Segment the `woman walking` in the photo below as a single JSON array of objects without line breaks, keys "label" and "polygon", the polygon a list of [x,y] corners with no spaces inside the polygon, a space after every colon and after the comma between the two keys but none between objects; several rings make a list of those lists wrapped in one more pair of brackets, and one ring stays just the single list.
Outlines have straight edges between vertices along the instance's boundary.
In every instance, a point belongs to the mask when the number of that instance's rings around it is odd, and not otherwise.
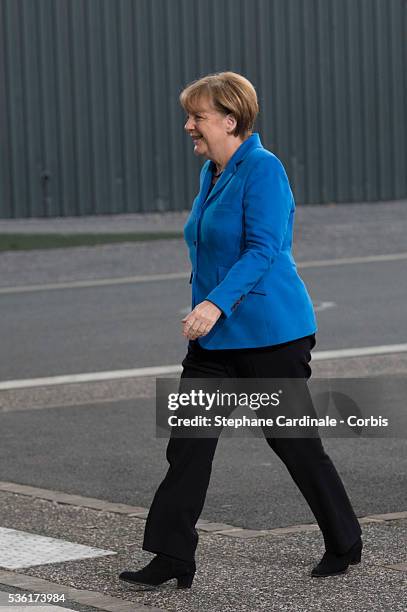
[{"label": "woman walking", "polygon": [[[192,139],[195,153],[207,159],[201,171],[199,191],[184,229],[192,266],[192,310],[183,320],[183,335],[190,340],[181,378],[298,378],[306,381],[311,375],[310,361],[317,328],[312,302],[297,269],[291,252],[295,204],[286,173],[280,159],[263,147],[258,133],[252,131],[258,111],[257,95],[251,83],[241,75],[230,71],[206,76],[190,84],[180,95],[180,101],[187,114],[185,129]],[[157,490],[146,522],[143,549],[156,554],[147,566],[137,571],[123,571],[119,577],[129,583],[156,586],[173,578],[177,579],[178,588],[191,587],[196,569],[195,558],[198,536],[195,526],[203,508],[218,438],[184,438],[171,434],[167,448],[168,472]],[[311,576],[316,577],[344,573],[350,565],[360,562],[362,548],[361,529],[341,480],[319,437],[307,438],[268,437],[265,433],[267,443],[284,463],[312,511],[322,532],[326,550],[320,562],[312,569]]]}]

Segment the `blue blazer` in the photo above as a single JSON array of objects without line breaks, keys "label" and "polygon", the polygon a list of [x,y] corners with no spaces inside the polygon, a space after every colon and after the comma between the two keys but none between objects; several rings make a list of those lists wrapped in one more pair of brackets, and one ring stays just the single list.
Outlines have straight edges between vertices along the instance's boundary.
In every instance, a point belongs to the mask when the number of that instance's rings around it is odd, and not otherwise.
[{"label": "blue blazer", "polygon": [[284,167],[277,157],[262,146],[258,133],[254,133],[242,143],[229,160],[221,176],[210,192],[210,187],[215,164],[207,159],[200,173],[200,191],[193,203],[192,209],[184,228],[184,236],[188,246],[192,269],[192,308],[204,300],[210,300],[222,310],[222,315],[209,333],[197,340],[206,349],[248,348],[274,345],[313,334],[317,329],[313,305],[303,281],[300,277],[291,251],[295,208],[295,202]]}]

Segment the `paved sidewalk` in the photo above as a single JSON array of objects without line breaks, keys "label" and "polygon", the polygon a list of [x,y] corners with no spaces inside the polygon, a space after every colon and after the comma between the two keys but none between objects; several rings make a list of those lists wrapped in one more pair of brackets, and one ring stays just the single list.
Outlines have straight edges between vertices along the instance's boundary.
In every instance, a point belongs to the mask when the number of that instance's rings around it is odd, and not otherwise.
[{"label": "paved sidewalk", "polygon": [[[155,240],[153,249],[148,241],[118,243],[22,251],[16,250],[0,252],[0,286],[5,287],[32,284],[126,277],[137,275],[184,273],[189,276],[190,268],[186,244],[181,239]],[[406,253],[407,211],[407,200],[388,202],[297,206],[293,250],[297,263],[320,260],[400,253]],[[71,234],[110,233],[151,233],[181,232],[189,211],[178,213],[164,213],[61,218],[55,219],[0,219],[0,234],[5,240],[7,234],[23,233],[35,238],[35,234],[50,233]]]},{"label": "paved sidewalk", "polygon": [[[284,612],[335,612],[342,608],[350,612],[401,612],[405,610],[407,569],[406,546],[407,515],[373,515],[361,520],[365,547],[361,565],[350,567],[345,575],[321,579],[311,579],[310,570],[323,553],[323,539],[317,526],[308,525],[292,530],[275,530],[264,533],[234,530],[229,526],[201,525],[197,559],[198,570],[191,590],[176,590],[169,584],[158,591],[137,592],[135,588],[120,582],[117,577],[121,570],[139,568],[151,559],[151,555],[141,550],[144,520],[131,514],[141,514],[122,505],[112,506],[101,503],[99,510],[84,507],[82,498],[66,495],[64,503],[6,491],[0,491],[0,526],[114,551],[118,554],[14,569],[0,568],[0,584],[9,586],[12,593],[19,584],[28,591],[66,592],[66,607],[86,611],[79,604],[93,606],[97,609],[138,612],[155,610],[181,612]],[[0,590],[7,592],[7,587],[1,586]]]},{"label": "paved sidewalk", "polygon": [[[71,217],[12,219],[0,218],[0,233],[24,233],[28,234],[43,233],[101,233],[158,232],[181,231],[189,213],[189,209],[182,211],[175,211],[151,213],[139,213],[108,215],[92,215]],[[311,227],[315,225],[327,227],[334,224],[342,226],[354,223],[362,223],[371,230],[373,224],[380,224],[385,233],[391,230],[397,231],[399,224],[407,221],[407,199],[389,201],[350,203],[337,203],[296,206],[296,222],[300,224],[305,223]]]}]

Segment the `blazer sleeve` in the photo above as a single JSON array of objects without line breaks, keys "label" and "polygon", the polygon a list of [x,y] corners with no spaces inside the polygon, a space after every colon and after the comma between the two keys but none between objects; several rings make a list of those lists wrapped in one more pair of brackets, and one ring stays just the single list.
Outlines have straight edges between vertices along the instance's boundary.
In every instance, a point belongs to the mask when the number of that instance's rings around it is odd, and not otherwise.
[{"label": "blazer sleeve", "polygon": [[240,302],[270,268],[274,260],[281,249],[286,232],[291,211],[295,206],[293,197],[286,172],[280,160],[272,154],[268,155],[257,160],[249,175],[243,197],[244,249],[240,257],[230,269],[225,277],[208,295],[206,299],[218,306],[223,312],[225,316],[229,317]]}]

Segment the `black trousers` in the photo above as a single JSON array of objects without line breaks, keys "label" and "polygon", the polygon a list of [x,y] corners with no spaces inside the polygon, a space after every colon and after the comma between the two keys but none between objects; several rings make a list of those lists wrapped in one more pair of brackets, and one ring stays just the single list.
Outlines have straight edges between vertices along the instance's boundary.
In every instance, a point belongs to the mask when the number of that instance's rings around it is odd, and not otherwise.
[{"label": "black trousers", "polygon": [[[143,549],[155,553],[162,553],[188,561],[193,559],[198,542],[198,534],[195,527],[203,508],[211,473],[212,464],[218,440],[217,438],[181,438],[170,435],[166,455],[169,466],[168,472],[158,488],[149,511],[144,534]],[[274,438],[266,436],[267,443],[284,463],[311,509],[322,532],[327,551],[339,553],[345,552],[359,539],[361,528],[341,480],[319,437],[301,438]],[[189,343],[188,352],[182,363],[183,367],[181,378],[219,378],[223,377],[278,378],[303,378],[308,392],[306,381],[311,375],[311,351],[316,342],[315,334],[282,344],[254,349],[205,350],[195,341]]]}]

